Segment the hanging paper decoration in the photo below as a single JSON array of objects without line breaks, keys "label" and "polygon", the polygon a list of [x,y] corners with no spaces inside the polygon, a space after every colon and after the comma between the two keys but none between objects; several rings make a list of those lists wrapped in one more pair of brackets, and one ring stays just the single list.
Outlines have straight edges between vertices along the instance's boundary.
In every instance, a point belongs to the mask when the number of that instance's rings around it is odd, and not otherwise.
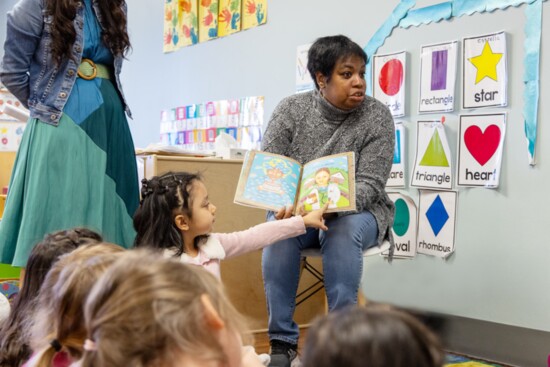
[{"label": "hanging paper decoration", "polygon": [[394,202],[395,208],[395,214],[392,229],[395,245],[394,254],[394,258],[411,258],[415,256],[417,251],[417,208],[415,203],[411,197],[400,193],[395,193],[389,192],[388,195],[390,199]]},{"label": "hanging paper decoration", "polygon": [[241,30],[241,0],[219,0],[219,7],[218,30],[218,37],[223,37],[237,32]]},{"label": "hanging paper decoration", "polygon": [[375,55],[373,61],[373,78],[372,82],[373,88],[373,97],[379,100],[388,106],[393,116],[398,117],[405,115],[405,91],[406,69],[406,52],[400,52],[396,53],[383,55]]},{"label": "hanging paper decoration", "polygon": [[457,56],[457,41],[435,45],[423,46],[421,50],[420,85],[419,113],[450,112],[454,110],[454,99],[456,74]]},{"label": "hanging paper decoration", "polygon": [[411,186],[416,187],[439,189],[452,189],[452,173],[450,148],[446,136],[444,126],[440,121],[418,121],[417,132],[416,157],[414,167],[411,176]]},{"label": "hanging paper decoration", "polygon": [[459,125],[458,170],[457,186],[467,186],[493,188],[498,187],[499,182],[506,125],[506,113],[499,113],[497,114],[469,115],[461,115]]},{"label": "hanging paper decoration", "polygon": [[463,56],[463,109],[487,107],[499,107],[507,105],[507,93],[506,36],[505,32],[501,32],[482,36],[469,38],[465,38],[463,42],[464,51]]},{"label": "hanging paper decoration", "polygon": [[417,247],[417,253],[435,256],[442,258],[446,258],[454,252],[456,212],[457,193],[452,191],[441,191],[421,190],[419,200],[418,238]]},{"label": "hanging paper decoration", "polygon": [[267,0],[243,0],[242,7],[242,29],[245,30],[266,23],[267,19]]},{"label": "hanging paper decoration", "polygon": [[395,139],[394,154],[391,172],[390,171],[390,176],[386,184],[386,187],[405,187],[405,164],[407,160],[406,158],[405,141],[405,129],[402,121],[395,121]]},{"label": "hanging paper decoration", "polygon": [[218,37],[218,24],[219,4],[219,0],[199,0],[198,17],[199,38],[199,42],[203,42],[214,39]]}]

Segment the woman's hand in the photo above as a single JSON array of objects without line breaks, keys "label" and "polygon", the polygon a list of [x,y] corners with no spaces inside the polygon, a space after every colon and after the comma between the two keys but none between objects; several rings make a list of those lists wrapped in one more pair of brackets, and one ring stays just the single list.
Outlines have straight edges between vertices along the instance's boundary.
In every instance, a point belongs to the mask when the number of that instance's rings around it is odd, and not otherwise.
[{"label": "woman's hand", "polygon": [[323,216],[328,207],[328,201],[322,208],[308,213],[303,213],[303,207],[300,208],[301,214],[303,217],[304,223],[306,227],[321,229],[327,232],[328,228],[325,224]]}]

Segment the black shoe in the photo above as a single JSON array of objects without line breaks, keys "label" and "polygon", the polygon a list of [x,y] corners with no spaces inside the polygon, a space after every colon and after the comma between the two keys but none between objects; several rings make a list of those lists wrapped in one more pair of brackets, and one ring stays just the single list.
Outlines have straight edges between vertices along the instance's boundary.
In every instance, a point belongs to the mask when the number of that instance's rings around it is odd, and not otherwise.
[{"label": "black shoe", "polygon": [[271,350],[270,354],[271,360],[269,367],[290,367],[292,361],[296,358],[297,354],[297,345],[286,342],[279,340],[270,340]]}]

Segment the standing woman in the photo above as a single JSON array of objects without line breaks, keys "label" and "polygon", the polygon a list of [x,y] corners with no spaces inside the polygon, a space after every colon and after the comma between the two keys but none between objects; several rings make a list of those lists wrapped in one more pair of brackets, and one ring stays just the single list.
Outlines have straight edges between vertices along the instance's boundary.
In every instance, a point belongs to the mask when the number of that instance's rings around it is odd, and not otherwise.
[{"label": "standing woman", "polygon": [[[356,211],[326,215],[327,231],[309,228],[305,234],[281,241],[263,251],[262,265],[269,316],[268,331],[271,344],[272,360],[270,366],[287,367],[296,356],[298,337],[298,326],[293,320],[296,292],[299,280],[301,251],[307,248],[321,248],[325,287],[330,311],[357,303],[357,295],[362,273],[363,260],[362,252],[368,248],[380,244],[390,236],[390,226],[393,222],[394,206],[384,190],[391,169],[394,147],[394,123],[389,110],[385,105],[373,98],[365,95],[366,86],[365,73],[366,55],[362,48],[345,36],[330,36],[318,39],[310,48],[308,54],[308,68],[317,88],[310,92],[293,95],[282,100],[273,112],[263,139],[262,148],[268,152],[284,155],[303,163],[328,155],[350,151],[355,152],[356,190]],[[272,213],[267,216],[269,220],[280,219],[285,216],[281,212],[276,215]]]},{"label": "standing woman", "polygon": [[7,33],[0,76],[2,82],[31,112],[17,156],[11,178],[4,216],[0,224],[0,262],[24,267],[32,247],[46,234],[63,228],[88,227],[102,234],[105,240],[127,247],[132,245],[135,234],[132,224],[132,217],[139,201],[137,172],[133,144],[125,113],[131,115],[121,90],[120,75],[123,58],[130,46],[127,30],[126,5],[125,0],[20,0],[7,15]]}]

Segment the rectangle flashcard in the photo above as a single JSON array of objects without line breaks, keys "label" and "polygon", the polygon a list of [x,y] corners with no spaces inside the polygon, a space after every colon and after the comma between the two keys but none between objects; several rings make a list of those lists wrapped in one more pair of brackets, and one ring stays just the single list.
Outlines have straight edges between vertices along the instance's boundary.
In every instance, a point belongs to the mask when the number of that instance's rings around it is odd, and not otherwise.
[{"label": "rectangle flashcard", "polygon": [[454,252],[455,233],[457,197],[458,193],[453,191],[442,191],[420,190],[419,194],[418,228],[417,253],[425,254],[442,258],[446,258]]},{"label": "rectangle flashcard", "polygon": [[423,46],[421,51],[419,113],[449,112],[454,110],[455,89],[457,58],[457,41],[452,42]]},{"label": "rectangle flashcard", "polygon": [[493,188],[498,187],[499,183],[506,126],[506,113],[495,113],[497,114],[460,115],[459,127],[457,183],[458,186],[467,186]]},{"label": "rectangle flashcard", "polygon": [[476,37],[464,38],[463,43],[463,90],[462,103],[464,109],[469,109],[487,107],[499,107],[507,105],[507,55],[506,32],[500,32]]},{"label": "rectangle flashcard", "polygon": [[452,189],[452,178],[451,155],[450,148],[446,136],[444,126],[440,121],[418,121],[417,132],[416,156],[415,162],[411,176],[411,186],[416,187],[444,190]]},{"label": "rectangle flashcard", "polygon": [[392,166],[389,178],[386,184],[386,187],[390,187],[401,188],[405,187],[405,164],[406,160],[405,139],[405,129],[402,121],[395,121],[395,141],[394,154]]},{"label": "rectangle flashcard", "polygon": [[373,78],[372,82],[373,90],[373,97],[387,105],[394,117],[400,117],[405,115],[405,97],[406,65],[407,53],[404,51],[395,53],[382,55],[374,55],[373,62]]},{"label": "rectangle flashcard", "polygon": [[394,222],[392,227],[392,231],[395,243],[394,256],[397,258],[411,258],[415,256],[417,251],[417,206],[412,198],[403,194],[395,192],[388,192],[389,198],[394,202],[395,210]]}]

